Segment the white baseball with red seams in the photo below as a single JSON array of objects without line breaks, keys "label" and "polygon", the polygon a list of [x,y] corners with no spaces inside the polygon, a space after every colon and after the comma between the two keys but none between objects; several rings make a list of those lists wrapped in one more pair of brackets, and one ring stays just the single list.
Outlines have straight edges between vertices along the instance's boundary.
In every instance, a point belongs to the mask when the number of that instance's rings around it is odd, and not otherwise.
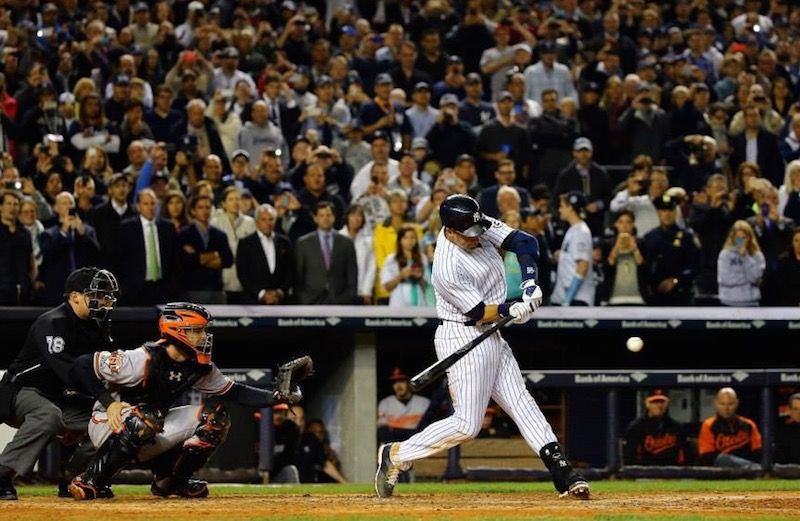
[{"label": "white baseball with red seams", "polygon": [[[526,386],[518,364],[507,342],[498,331],[448,369],[449,389],[453,401],[454,415],[432,424],[406,441],[395,444],[392,448],[391,459],[394,464],[401,465],[429,456],[477,436],[490,398],[506,411],[518,426],[523,437],[537,455],[544,445],[556,441],[556,436]],[[499,252],[500,245],[514,230],[501,222],[487,217],[492,226],[479,238],[480,247],[472,250],[461,248],[446,238],[443,229],[438,236],[433,266],[432,280],[436,295],[438,317],[443,321],[434,334],[437,358],[444,358],[485,331],[491,325],[467,326],[465,314],[480,304],[497,305],[506,301],[506,281],[503,260]]]}]

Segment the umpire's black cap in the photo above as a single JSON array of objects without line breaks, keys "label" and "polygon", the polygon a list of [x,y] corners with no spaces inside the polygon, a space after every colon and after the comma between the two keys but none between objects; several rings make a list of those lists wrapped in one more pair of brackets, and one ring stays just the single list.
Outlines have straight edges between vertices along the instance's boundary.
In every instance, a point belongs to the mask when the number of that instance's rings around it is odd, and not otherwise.
[{"label": "umpire's black cap", "polygon": [[99,270],[94,267],[82,267],[71,272],[67,278],[65,284],[65,293],[76,292],[83,292],[88,291],[95,276]]},{"label": "umpire's black cap", "polygon": [[476,237],[482,235],[492,224],[481,211],[479,205],[475,199],[466,195],[454,194],[447,197],[440,205],[440,217],[443,226],[450,228],[467,237]]}]

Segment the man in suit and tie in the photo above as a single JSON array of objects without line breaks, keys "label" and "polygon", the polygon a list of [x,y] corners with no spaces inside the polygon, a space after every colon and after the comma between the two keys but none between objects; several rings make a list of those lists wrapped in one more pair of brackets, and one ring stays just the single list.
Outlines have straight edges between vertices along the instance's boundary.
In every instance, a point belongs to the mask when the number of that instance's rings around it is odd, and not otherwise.
[{"label": "man in suit and tie", "polygon": [[312,304],[347,305],[355,303],[357,283],[357,263],[354,245],[351,239],[333,231],[335,216],[335,208],[331,202],[324,201],[315,206],[314,219],[318,229],[298,239],[295,252],[296,278],[295,292],[299,304]]},{"label": "man in suit and tie", "polygon": [[239,241],[235,261],[238,278],[241,282],[245,296],[245,303],[273,305],[285,302],[291,289],[294,273],[291,244],[287,237],[274,232],[277,210],[269,204],[262,204],[255,210],[256,232],[245,237]]},{"label": "man in suit and tie", "polygon": [[113,269],[116,257],[115,250],[119,241],[119,229],[122,221],[136,215],[134,208],[127,202],[131,191],[131,182],[125,174],[115,172],[109,181],[108,194],[108,201],[95,207],[91,215],[90,223],[95,229],[102,255],[102,268]]},{"label": "man in suit and tie", "polygon": [[156,212],[157,198],[152,189],[142,189],[137,195],[136,202],[139,215],[123,220],[120,224],[116,250],[117,268],[121,290],[120,300],[126,305],[136,306],[161,304],[175,299],[178,294],[178,284],[177,275],[178,259],[177,242],[174,227],[170,222],[157,218]]},{"label": "man in suit and tie", "polygon": [[222,270],[233,266],[234,258],[224,232],[210,224],[212,205],[212,199],[205,195],[197,195],[190,200],[189,207],[193,222],[180,230],[178,237],[186,300],[202,304],[227,304],[226,294],[223,289]]}]

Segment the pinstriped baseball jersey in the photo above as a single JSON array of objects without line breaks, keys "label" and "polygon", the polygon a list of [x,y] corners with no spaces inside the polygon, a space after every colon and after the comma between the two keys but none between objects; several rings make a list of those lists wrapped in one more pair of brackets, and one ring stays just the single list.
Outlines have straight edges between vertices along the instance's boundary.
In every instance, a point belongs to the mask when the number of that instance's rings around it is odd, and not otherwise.
[{"label": "pinstriped baseball jersey", "polygon": [[432,280],[435,291],[437,314],[441,319],[453,321],[465,321],[464,314],[482,302],[486,304],[500,304],[506,300],[506,284],[504,264],[499,249],[505,239],[514,230],[498,220],[486,217],[493,224],[480,238],[480,247],[470,251],[459,247],[444,237],[444,228],[440,231],[434,256]]}]

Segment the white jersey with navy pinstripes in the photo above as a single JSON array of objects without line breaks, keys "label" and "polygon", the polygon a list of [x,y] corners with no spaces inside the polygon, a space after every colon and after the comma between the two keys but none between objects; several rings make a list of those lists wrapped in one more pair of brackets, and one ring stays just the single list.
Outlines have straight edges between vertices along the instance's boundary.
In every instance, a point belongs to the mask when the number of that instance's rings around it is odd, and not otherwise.
[{"label": "white jersey with navy pinstripes", "polygon": [[482,302],[487,305],[503,303],[506,299],[506,282],[504,265],[499,249],[503,242],[514,230],[499,220],[487,217],[491,224],[490,228],[479,238],[480,247],[469,250],[460,247],[444,237],[444,228],[439,234],[433,263],[432,280],[436,296],[437,315],[440,319],[459,322],[464,322],[466,313]]}]

